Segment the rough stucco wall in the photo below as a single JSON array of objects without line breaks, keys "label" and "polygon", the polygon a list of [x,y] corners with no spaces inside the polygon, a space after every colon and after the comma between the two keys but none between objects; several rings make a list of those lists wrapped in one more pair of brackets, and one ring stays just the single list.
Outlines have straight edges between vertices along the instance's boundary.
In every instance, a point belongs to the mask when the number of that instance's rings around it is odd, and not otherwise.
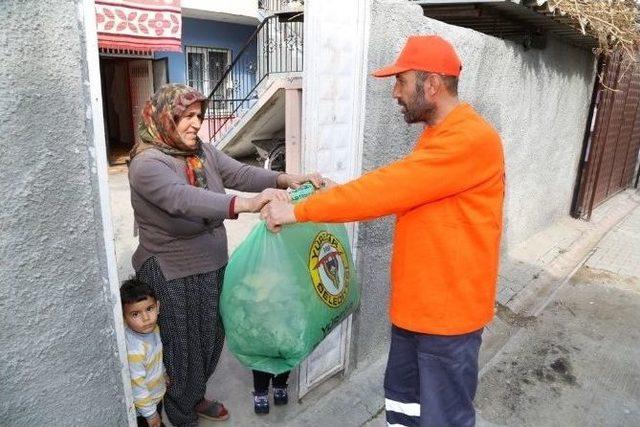
[{"label": "rough stucco wall", "polygon": [[[372,9],[368,64],[370,71],[394,61],[403,46],[407,36],[413,34],[438,34],[453,42],[462,60],[463,68],[460,84],[460,98],[472,105],[497,128],[503,139],[506,159],[507,191],[505,203],[505,233],[503,241],[503,252],[568,214],[594,80],[594,63],[591,54],[550,39],[546,49],[525,51],[518,45],[469,30],[444,24],[424,17],[420,7],[401,0],[379,1],[373,3]],[[377,337],[388,333],[388,318],[380,314],[386,312],[389,278],[390,243],[393,224],[391,218],[361,225],[358,254],[364,289],[362,311],[359,321],[358,350],[362,358],[386,348]],[[395,101],[390,97],[394,79],[377,79],[370,77],[367,84],[366,112],[363,157],[363,171],[370,170],[399,158],[409,152],[421,131],[421,125],[406,125]]]},{"label": "rough stucco wall", "polygon": [[80,12],[81,0],[5,0],[0,3],[0,21],[5,26],[0,34],[0,56],[3,62],[0,72],[0,336],[0,424],[4,426],[50,425],[67,426],[107,425],[127,425],[127,415],[114,326],[113,303],[110,297],[93,146],[93,128],[90,120],[83,24]]}]

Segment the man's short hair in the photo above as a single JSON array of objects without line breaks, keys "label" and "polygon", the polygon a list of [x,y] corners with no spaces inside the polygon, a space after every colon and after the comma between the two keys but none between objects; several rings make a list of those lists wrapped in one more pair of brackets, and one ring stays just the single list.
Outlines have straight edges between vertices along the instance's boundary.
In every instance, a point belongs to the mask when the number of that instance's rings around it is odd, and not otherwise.
[{"label": "man's short hair", "polygon": [[123,308],[127,304],[133,304],[144,300],[150,297],[157,301],[156,295],[152,288],[147,284],[135,278],[131,278],[123,282],[120,288],[120,295]]},{"label": "man's short hair", "polygon": [[[459,80],[458,77],[439,74],[440,78],[441,77],[445,87],[450,95],[454,96],[458,96],[458,84]],[[418,90],[419,94],[424,95],[424,83],[426,79],[430,74],[435,74],[428,72],[424,71],[416,70],[416,89]]]}]

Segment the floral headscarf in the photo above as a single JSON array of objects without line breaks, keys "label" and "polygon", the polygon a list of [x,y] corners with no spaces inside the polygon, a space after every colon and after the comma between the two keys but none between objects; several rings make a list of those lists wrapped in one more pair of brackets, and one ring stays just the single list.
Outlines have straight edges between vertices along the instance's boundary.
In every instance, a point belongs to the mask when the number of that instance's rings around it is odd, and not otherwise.
[{"label": "floral headscarf", "polygon": [[184,157],[186,162],[186,171],[190,184],[198,187],[207,188],[206,177],[204,173],[204,163],[206,159],[201,146],[202,142],[198,137],[198,143],[196,148],[190,148],[183,141],[176,129],[179,119],[189,106],[196,102],[201,102],[203,115],[206,108],[206,97],[194,88],[181,84],[169,84],[163,86],[146,102],[142,112],[141,119],[138,129],[140,139],[134,146],[130,153],[131,159],[145,150],[155,148],[168,155]]}]

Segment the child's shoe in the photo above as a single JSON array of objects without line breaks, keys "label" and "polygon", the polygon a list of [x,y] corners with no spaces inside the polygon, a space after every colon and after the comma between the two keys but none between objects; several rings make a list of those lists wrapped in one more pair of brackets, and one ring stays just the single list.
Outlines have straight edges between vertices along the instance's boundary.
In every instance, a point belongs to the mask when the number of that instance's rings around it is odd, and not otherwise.
[{"label": "child's shoe", "polygon": [[269,404],[268,397],[267,393],[261,394],[256,394],[254,391],[254,412],[257,414],[269,414]]},{"label": "child's shoe", "polygon": [[277,405],[286,405],[288,402],[288,395],[287,388],[278,388],[274,387],[273,392],[274,390],[274,404]]}]

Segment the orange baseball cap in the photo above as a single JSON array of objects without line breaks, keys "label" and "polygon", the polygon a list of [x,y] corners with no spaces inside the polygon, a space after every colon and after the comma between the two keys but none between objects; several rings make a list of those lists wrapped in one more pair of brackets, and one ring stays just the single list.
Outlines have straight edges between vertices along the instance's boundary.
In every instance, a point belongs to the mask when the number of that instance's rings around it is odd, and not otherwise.
[{"label": "orange baseball cap", "polygon": [[452,76],[459,76],[462,68],[461,62],[454,48],[449,42],[438,36],[409,36],[405,45],[402,51],[394,64],[389,65],[373,72],[373,76],[378,77],[386,77],[394,75],[410,70],[424,71],[442,74]]}]

